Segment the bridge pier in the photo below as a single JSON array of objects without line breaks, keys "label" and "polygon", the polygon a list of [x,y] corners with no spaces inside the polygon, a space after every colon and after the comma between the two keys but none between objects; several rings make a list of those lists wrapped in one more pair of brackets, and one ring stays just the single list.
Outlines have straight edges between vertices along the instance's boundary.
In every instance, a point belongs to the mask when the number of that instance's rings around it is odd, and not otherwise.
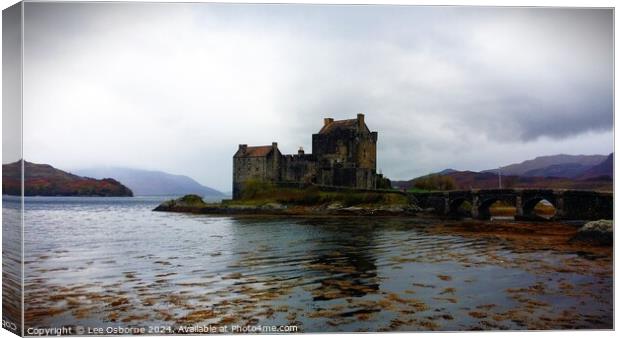
[{"label": "bridge pier", "polygon": [[518,194],[516,197],[516,204],[515,202],[516,211],[515,218],[524,216],[523,203],[523,199],[521,194]]},{"label": "bridge pier", "polygon": [[476,219],[479,218],[480,214],[479,216],[480,199],[477,195],[473,195],[472,198],[471,214],[472,218]]},{"label": "bridge pier", "polygon": [[555,192],[555,198],[556,202],[554,206],[555,208],[555,213],[554,218],[556,219],[560,219],[564,218],[566,214],[565,211],[563,193],[561,192]]}]

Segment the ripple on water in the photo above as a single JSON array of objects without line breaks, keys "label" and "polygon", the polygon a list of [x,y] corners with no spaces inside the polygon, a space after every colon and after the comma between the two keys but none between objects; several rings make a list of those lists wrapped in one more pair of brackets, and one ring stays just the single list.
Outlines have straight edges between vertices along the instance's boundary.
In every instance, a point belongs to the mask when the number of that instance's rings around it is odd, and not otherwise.
[{"label": "ripple on water", "polygon": [[29,204],[26,213],[30,223],[26,230],[26,324],[31,326],[98,325],[121,323],[125,325],[238,324],[296,324],[305,332],[331,331],[610,328],[612,324],[612,289],[611,260],[604,256],[517,247],[502,239],[455,235],[430,231],[434,225],[405,219],[338,218],[334,219],[287,219],[214,217],[151,212],[157,201],[147,199],[71,200],[48,198]]}]

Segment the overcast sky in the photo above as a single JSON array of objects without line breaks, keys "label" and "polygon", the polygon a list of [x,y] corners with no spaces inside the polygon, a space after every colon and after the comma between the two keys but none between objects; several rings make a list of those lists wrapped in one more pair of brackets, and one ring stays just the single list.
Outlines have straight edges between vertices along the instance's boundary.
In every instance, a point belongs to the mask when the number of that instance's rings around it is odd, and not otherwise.
[{"label": "overcast sky", "polygon": [[25,10],[24,95],[24,152],[26,160],[48,164],[67,170],[100,166],[117,166],[150,169],[188,175],[206,185],[225,191],[231,190],[232,157],[239,144],[262,145],[277,141],[283,153],[293,153],[300,145],[310,152],[312,134],[320,129],[324,117],[353,118],[362,111],[370,128],[379,132],[378,167],[391,179],[406,179],[447,168],[481,170],[550,154],[607,154],[613,151],[613,10],[601,9],[282,5],[99,3],[81,4],[26,3]]}]

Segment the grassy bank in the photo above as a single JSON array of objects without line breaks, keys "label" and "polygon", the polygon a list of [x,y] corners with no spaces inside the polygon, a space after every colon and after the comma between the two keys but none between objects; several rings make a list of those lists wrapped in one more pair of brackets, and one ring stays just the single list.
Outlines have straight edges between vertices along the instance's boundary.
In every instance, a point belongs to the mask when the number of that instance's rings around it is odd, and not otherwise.
[{"label": "grassy bank", "polygon": [[344,192],[322,191],[316,186],[311,186],[303,189],[287,188],[277,187],[269,184],[259,183],[248,186],[245,190],[242,198],[238,200],[223,202],[229,204],[259,205],[269,203],[275,203],[287,205],[310,206],[338,203],[345,207],[356,206],[381,205],[408,205],[407,198],[401,194],[397,193],[381,192],[366,192],[348,191]]}]

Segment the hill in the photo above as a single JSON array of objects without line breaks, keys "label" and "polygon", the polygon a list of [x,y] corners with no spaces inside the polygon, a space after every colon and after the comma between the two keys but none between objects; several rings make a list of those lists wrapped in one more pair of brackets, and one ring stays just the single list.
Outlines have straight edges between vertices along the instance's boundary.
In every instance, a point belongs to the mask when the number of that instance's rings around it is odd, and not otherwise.
[{"label": "hill", "polygon": [[115,167],[103,167],[99,168],[84,169],[75,171],[81,175],[98,178],[105,177],[113,177],[127,186],[138,196],[181,196],[191,194],[198,195],[202,197],[221,198],[227,196],[219,191],[202,185],[189,177],[181,175],[175,175],[164,172]]},{"label": "hill", "polygon": [[[588,190],[613,191],[613,180],[609,177],[599,177],[588,179],[579,179],[556,177],[531,177],[511,175],[507,176],[502,175],[502,188],[528,188],[551,189],[569,189]],[[499,186],[499,178],[497,174],[486,172],[460,171],[438,176],[450,178],[454,183],[454,190],[483,189],[497,189]],[[402,189],[407,189],[414,188],[417,183],[425,179],[428,176],[419,177],[409,181],[401,181],[393,184],[395,188]]]},{"label": "hill", "polygon": [[[503,175],[511,175],[535,177],[540,176],[544,177],[548,176],[557,177],[576,177],[592,167],[599,164],[608,157],[604,155],[577,155],[557,154],[559,155],[542,156],[529,160],[518,163],[502,166],[501,170]],[[482,172],[497,172],[497,169],[489,169]]]},{"label": "hill", "polygon": [[[607,156],[601,155],[562,155],[544,156],[523,162],[502,167],[502,188],[535,188],[596,190],[613,191],[613,153]],[[409,189],[413,188],[426,189],[429,184],[441,182],[441,186],[447,189],[465,190],[470,189],[494,189],[499,187],[499,177],[496,169],[479,172],[471,171],[456,171],[452,169],[447,169],[436,173],[419,177],[406,181],[393,181],[392,186],[398,189]]]},{"label": "hill", "polygon": [[561,177],[570,178],[577,177],[592,167],[578,163],[566,163],[564,164],[558,164],[552,165],[542,168],[530,170],[524,173],[522,176],[531,177]]},{"label": "hill", "polygon": [[[96,179],[75,175],[55,168],[47,164],[37,164],[24,161],[24,196],[104,196],[108,197],[117,196],[133,196],[132,191],[121,183],[111,178]],[[3,164],[3,173],[2,186],[3,194],[12,195],[21,195],[21,161],[8,164]]]},{"label": "hill", "polygon": [[445,169],[437,173],[438,174],[443,175],[452,173],[457,172],[457,170],[449,168],[447,169]]},{"label": "hill", "polygon": [[611,179],[613,178],[613,153],[611,153],[604,161],[597,165],[590,168],[582,173],[579,177],[579,179],[586,180],[590,180],[600,178],[598,179],[602,179],[606,178]]}]

